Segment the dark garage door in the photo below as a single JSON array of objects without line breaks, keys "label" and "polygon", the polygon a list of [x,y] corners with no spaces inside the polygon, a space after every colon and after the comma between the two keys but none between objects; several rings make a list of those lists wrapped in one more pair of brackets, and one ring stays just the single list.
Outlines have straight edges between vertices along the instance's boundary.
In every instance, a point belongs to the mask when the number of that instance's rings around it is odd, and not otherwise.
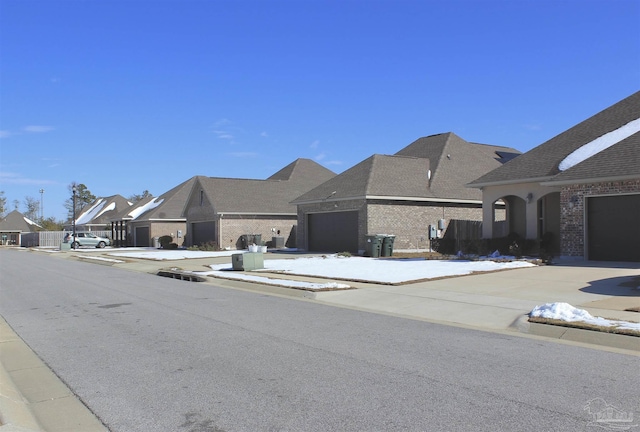
[{"label": "dark garage door", "polygon": [[358,211],[352,211],[350,212],[322,213],[308,215],[308,242],[310,251],[321,252],[341,252],[346,251],[354,253],[358,252]]},{"label": "dark garage door", "polygon": [[588,259],[593,260],[616,261],[629,261],[640,262],[640,194],[636,195],[630,195],[589,198],[587,202],[587,225]]},{"label": "dark garage door", "polygon": [[195,223],[191,224],[191,233],[193,245],[197,246],[200,245],[216,241],[216,235],[215,222],[203,222],[199,223]]},{"label": "dark garage door", "polygon": [[148,226],[146,227],[135,227],[135,246],[140,247],[147,247],[151,246],[150,241],[150,230]]}]

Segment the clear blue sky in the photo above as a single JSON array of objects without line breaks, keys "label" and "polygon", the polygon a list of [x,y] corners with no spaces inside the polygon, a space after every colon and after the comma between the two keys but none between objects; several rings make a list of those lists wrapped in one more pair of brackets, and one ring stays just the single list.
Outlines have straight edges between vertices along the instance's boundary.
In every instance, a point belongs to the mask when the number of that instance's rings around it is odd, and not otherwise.
[{"label": "clear blue sky", "polygon": [[640,0],[509,0],[436,1],[400,0],[237,0],[233,1],[177,0],[0,0],[0,125],[1,135],[0,184],[11,211],[17,199],[23,212],[26,195],[40,200],[39,189],[44,188],[44,216],[66,219],[64,204],[70,182],[84,183],[95,196],[132,195],[147,190],[157,196],[195,175],[264,179],[298,157],[312,158],[338,174],[374,153],[392,154],[422,136],[451,131],[469,141],[509,146],[526,151],[640,89]]}]

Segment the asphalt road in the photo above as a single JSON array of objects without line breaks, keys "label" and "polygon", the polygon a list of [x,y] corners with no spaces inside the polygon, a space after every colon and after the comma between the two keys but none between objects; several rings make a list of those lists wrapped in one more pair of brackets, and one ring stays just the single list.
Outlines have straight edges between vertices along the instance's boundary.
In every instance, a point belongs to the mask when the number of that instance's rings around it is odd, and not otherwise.
[{"label": "asphalt road", "polygon": [[0,314],[112,431],[353,431],[574,431],[603,429],[590,423],[589,401],[598,398],[640,420],[640,363],[638,357],[529,338],[477,331],[327,306],[316,303],[158,277],[96,264],[56,258],[37,253],[0,250]]}]

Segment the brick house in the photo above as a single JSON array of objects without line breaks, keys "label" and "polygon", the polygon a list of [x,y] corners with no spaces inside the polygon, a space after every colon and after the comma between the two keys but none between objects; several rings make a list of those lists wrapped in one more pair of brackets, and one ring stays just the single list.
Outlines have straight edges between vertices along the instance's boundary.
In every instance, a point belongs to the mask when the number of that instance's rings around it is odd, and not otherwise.
[{"label": "brick house", "polygon": [[297,215],[295,205],[289,203],[296,197],[335,176],[333,172],[311,160],[302,158],[294,161],[265,180],[210,177],[200,176],[195,177],[184,211],[187,228],[186,244],[189,246],[210,243],[214,243],[221,248],[232,249],[244,248],[243,236],[260,234],[262,241],[271,241],[273,237],[282,237],[285,244],[290,247],[295,247],[295,239]]},{"label": "brick house", "polygon": [[516,149],[467,142],[451,132],[420,138],[393,155],[375,154],[349,169],[297,198],[292,202],[297,206],[298,222],[298,247],[311,251],[348,251],[359,254],[366,249],[366,236],[381,233],[395,235],[395,249],[423,249],[428,247],[428,225],[438,224],[443,228],[438,235],[443,236],[451,220],[482,220],[482,195],[480,191],[466,188],[465,184],[497,167],[520,153]]},{"label": "brick house", "polygon": [[560,256],[594,260],[640,261],[640,91],[602,111],[493,171],[471,182],[468,186],[482,190],[483,202],[483,238],[494,238],[493,226],[495,202],[499,200],[506,202],[508,229],[526,239],[540,239],[548,232],[555,241],[555,248]]},{"label": "brick house", "polygon": [[148,197],[121,212],[111,219],[114,243],[130,246],[143,247],[155,246],[153,239],[169,235],[178,246],[183,246],[186,235],[186,218],[183,214],[188,197],[195,182],[195,176],[157,197]]}]

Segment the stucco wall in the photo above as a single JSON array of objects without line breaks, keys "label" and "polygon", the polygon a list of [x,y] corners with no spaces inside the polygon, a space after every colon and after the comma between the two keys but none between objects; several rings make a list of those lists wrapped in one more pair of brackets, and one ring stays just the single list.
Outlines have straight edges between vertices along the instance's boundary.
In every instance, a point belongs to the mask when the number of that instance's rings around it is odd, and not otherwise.
[{"label": "stucco wall", "polygon": [[585,198],[592,196],[598,196],[615,195],[640,192],[640,179],[634,179],[634,180],[573,185],[562,187],[560,195],[561,214],[560,218],[561,240],[561,253],[563,256],[576,257],[585,257],[585,248],[586,228],[585,230],[586,217]]}]

